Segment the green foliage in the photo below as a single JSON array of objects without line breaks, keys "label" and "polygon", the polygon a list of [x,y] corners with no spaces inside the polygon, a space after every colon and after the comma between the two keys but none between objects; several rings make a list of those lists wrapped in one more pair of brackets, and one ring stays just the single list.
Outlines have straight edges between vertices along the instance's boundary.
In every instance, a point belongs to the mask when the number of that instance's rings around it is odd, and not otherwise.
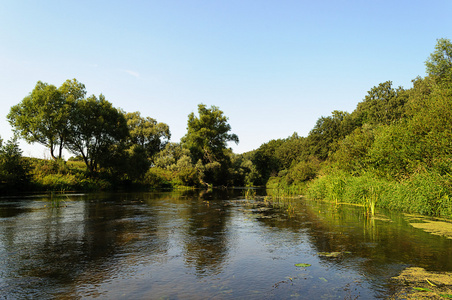
[{"label": "green foliage", "polygon": [[408,128],[406,124],[401,123],[390,126],[381,126],[376,129],[375,134],[375,139],[368,151],[368,167],[374,171],[378,176],[399,180],[406,178],[417,168],[418,161],[422,152],[422,146]]},{"label": "green foliage", "polygon": [[155,155],[153,160],[154,162],[154,166],[157,167],[170,170],[175,168],[178,160],[185,156],[190,156],[190,151],[184,148],[178,143],[167,143],[164,148],[160,152]]},{"label": "green foliage", "polygon": [[427,72],[430,76],[438,79],[439,80],[451,80],[452,70],[452,44],[450,40],[442,38],[437,40],[437,43],[435,47],[435,50],[430,56],[425,63]]},{"label": "green foliage", "polygon": [[148,185],[151,188],[157,189],[162,188],[172,188],[172,184],[171,182],[173,179],[173,175],[170,171],[158,168],[150,168],[145,175],[144,179],[144,183]]},{"label": "green foliage", "polygon": [[[6,166],[6,157],[16,167],[25,161],[31,161],[33,165],[31,174],[36,185],[48,189],[92,189],[122,185],[128,183],[141,184],[154,188],[168,188],[180,186],[198,186],[229,185],[242,186],[265,185],[278,197],[303,193],[312,198],[365,205],[373,213],[376,206],[447,217],[452,217],[452,119],[450,115],[452,108],[452,45],[449,40],[441,39],[426,63],[428,77],[414,79],[412,89],[394,88],[389,80],[372,88],[351,114],[341,111],[333,111],[331,116],[320,118],[307,137],[299,137],[296,133],[285,139],[271,140],[250,153],[235,155],[227,146],[228,141],[238,142],[238,137],[231,133],[227,118],[216,105],[209,108],[202,104],[198,105],[198,117],[193,112],[188,116],[187,133],[179,143],[169,143],[170,133],[168,126],[149,117],[141,117],[140,112],[128,113],[118,110],[102,96],[85,98],[85,86],[74,80],[68,80],[59,88],[40,82],[22,102],[11,108],[8,118],[17,133],[30,142],[38,142],[48,146],[54,158],[60,157],[53,152],[64,147],[77,155],[68,162],[61,161],[23,160],[15,141],[2,146],[2,166]],[[8,175],[29,174],[25,164],[21,172],[2,167],[0,174],[2,182],[20,182],[19,178],[5,180]]]},{"label": "green foliage", "polygon": [[[59,90],[53,85],[38,81],[33,91],[18,104],[12,107],[7,117],[11,125],[18,134],[27,141],[32,143],[37,142],[49,148],[52,158],[62,158],[62,152],[68,133],[67,129],[70,121],[70,116],[74,103],[85,95],[84,85],[80,84],[74,79],[73,81],[67,80]],[[55,151],[58,147],[58,156],[55,155]]]},{"label": "green foliage", "polygon": [[326,160],[330,154],[336,150],[340,140],[353,131],[355,127],[352,119],[349,113],[341,111],[333,111],[332,116],[319,118],[314,128],[310,132],[306,142],[309,149],[309,154],[317,157],[321,160]]},{"label": "green foliage", "polygon": [[336,167],[354,175],[359,175],[362,171],[367,169],[369,165],[369,157],[368,152],[374,141],[374,129],[370,124],[365,124],[361,127],[357,128],[350,134],[340,141],[337,151],[332,156],[332,163],[336,165]]},{"label": "green foliage", "polygon": [[279,164],[278,169],[286,169],[290,168],[293,163],[302,160],[308,156],[306,149],[306,139],[302,137],[299,137],[297,133],[293,133],[293,135],[281,141],[281,145],[274,150],[275,161]]},{"label": "green foliage", "polygon": [[155,119],[148,117],[145,118],[141,116],[140,112],[134,112],[132,113],[124,113],[129,131],[130,137],[129,135],[130,143],[134,145],[138,145],[145,149],[149,158],[153,157],[157,153],[163,149],[168,142],[171,136],[168,124],[162,123],[158,123]]},{"label": "green foliage", "polygon": [[190,155],[193,163],[200,161],[204,167],[203,177],[203,181],[208,184],[219,185],[228,185],[232,182],[230,150],[227,149],[227,142],[233,141],[238,144],[239,140],[237,135],[229,133],[231,126],[227,123],[228,119],[218,107],[214,106],[207,108],[203,103],[198,106],[198,112],[199,116],[197,117],[192,113],[189,115],[187,128],[188,132],[181,140],[181,145],[190,151]]},{"label": "green foliage", "polygon": [[183,155],[177,162],[175,169],[177,172],[177,178],[181,181],[182,185],[187,186],[199,186],[200,184],[200,179],[203,175],[202,174],[195,165],[192,164],[191,159],[188,155]]},{"label": "green foliage", "polygon": [[78,184],[78,180],[75,175],[69,174],[50,174],[43,177],[39,177],[34,183],[41,189],[49,190],[54,191],[68,191],[77,189]]},{"label": "green foliage", "polygon": [[365,97],[363,101],[359,103],[355,111],[353,112],[352,116],[358,124],[371,124],[373,125],[384,124],[388,125],[401,119],[405,114],[405,105],[407,101],[407,95],[404,89],[400,87],[396,89],[392,88],[392,81],[387,81],[372,88]]},{"label": "green foliage", "polygon": [[233,155],[232,160],[233,186],[255,186],[261,184],[262,180],[261,176],[256,167],[248,157],[250,155],[244,154],[239,155]]},{"label": "green foliage", "polygon": [[203,104],[198,104],[198,111],[199,117],[196,117],[193,112],[189,116],[187,127],[188,131],[186,135],[182,138],[181,143],[185,148],[189,149],[194,162],[200,159],[205,164],[223,160],[225,158],[224,151],[227,147],[227,142],[232,141],[238,144],[239,140],[237,135],[229,133],[231,126],[227,123],[228,119],[218,107],[214,106],[208,108]]},{"label": "green foliage", "polygon": [[311,157],[306,160],[301,161],[294,165],[288,172],[287,176],[289,181],[298,184],[310,180],[314,179],[318,174],[321,168],[320,160],[315,157]]},{"label": "green foliage", "polygon": [[111,159],[110,154],[113,146],[125,141],[128,134],[128,129],[125,116],[110,104],[102,94],[99,98],[93,95],[91,97],[78,101],[71,115],[71,120],[66,144],[68,149],[74,154],[82,156],[89,171],[93,173],[97,171],[99,165]]},{"label": "green foliage", "polygon": [[22,187],[28,183],[29,179],[30,166],[27,160],[22,157],[22,152],[19,147],[16,139],[14,137],[4,145],[0,138],[0,189],[6,188],[7,189],[16,189]]}]

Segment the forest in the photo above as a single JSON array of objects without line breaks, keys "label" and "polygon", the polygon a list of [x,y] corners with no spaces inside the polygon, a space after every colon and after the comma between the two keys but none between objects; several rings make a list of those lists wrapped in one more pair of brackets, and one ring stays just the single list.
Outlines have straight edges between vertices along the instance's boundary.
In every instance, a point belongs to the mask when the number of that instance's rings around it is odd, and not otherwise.
[{"label": "forest", "polygon": [[[352,113],[336,110],[329,116],[321,116],[306,137],[301,137],[296,133],[286,138],[271,140],[252,151],[237,155],[227,146],[229,142],[239,143],[239,137],[233,133],[227,117],[217,106],[198,105],[198,113],[188,115],[186,135],[178,142],[171,142],[170,126],[151,117],[143,116],[138,112],[127,112],[115,107],[103,95],[87,97],[86,87],[75,79],[68,80],[58,87],[38,81],[34,89],[19,103],[11,108],[7,118],[15,133],[10,141],[0,141],[0,191],[5,192],[54,190],[52,191],[86,191],[122,189],[201,188],[208,187],[261,186],[282,191],[286,194],[303,195],[309,198],[364,205],[372,209],[380,207],[452,219],[452,43],[449,39],[438,39],[433,51],[425,62],[426,76],[412,79],[412,88],[394,87],[390,80],[372,87]],[[18,145],[18,138],[47,146],[52,158],[48,160],[24,157]],[[73,154],[66,162],[62,156],[64,149]]]}]

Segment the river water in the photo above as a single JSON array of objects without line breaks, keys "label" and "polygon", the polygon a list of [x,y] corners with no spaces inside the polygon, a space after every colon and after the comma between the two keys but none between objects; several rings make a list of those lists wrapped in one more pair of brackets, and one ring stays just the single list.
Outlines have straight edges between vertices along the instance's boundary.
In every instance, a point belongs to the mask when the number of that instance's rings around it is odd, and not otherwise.
[{"label": "river water", "polygon": [[201,191],[141,193],[40,195],[0,198],[0,298],[14,299],[253,299],[375,299],[388,297],[399,288],[390,278],[397,275],[406,267],[417,266],[436,271],[452,271],[452,240],[424,232],[409,225],[411,216],[381,211],[373,218],[368,216],[363,208],[299,199],[284,204],[263,202],[262,198],[246,200],[241,189],[224,191],[207,192]]}]

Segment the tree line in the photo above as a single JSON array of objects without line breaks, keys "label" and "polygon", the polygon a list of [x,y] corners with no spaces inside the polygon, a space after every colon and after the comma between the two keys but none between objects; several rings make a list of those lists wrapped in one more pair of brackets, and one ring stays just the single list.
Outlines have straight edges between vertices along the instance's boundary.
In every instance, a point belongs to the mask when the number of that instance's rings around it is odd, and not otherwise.
[{"label": "tree line", "polygon": [[[60,88],[39,82],[34,90],[17,105],[11,108],[8,119],[18,135],[28,141],[46,145],[55,161],[60,160],[62,149],[67,149],[76,156],[70,160],[81,160],[85,166],[84,180],[102,180],[115,184],[135,183],[156,187],[193,186],[264,186],[297,191],[310,197],[359,203],[376,202],[379,206],[452,217],[452,152],[452,122],[450,116],[452,109],[452,45],[449,39],[438,39],[435,48],[425,63],[427,76],[414,78],[412,88],[394,87],[390,80],[372,87],[352,113],[336,110],[329,116],[321,116],[306,137],[301,137],[296,133],[287,138],[268,141],[255,150],[238,155],[227,147],[227,142],[238,142],[239,138],[233,134],[227,118],[217,106],[198,105],[198,114],[192,113],[188,116],[186,135],[178,142],[170,142],[170,131],[168,126],[149,117],[142,117],[139,112],[127,113],[112,106],[103,95],[86,97],[85,86],[74,79],[66,81]],[[8,142],[10,152],[15,142]],[[60,164],[55,169],[68,169]]]},{"label": "tree line", "polygon": [[[15,137],[4,148],[14,145],[19,157],[21,152],[17,145],[17,137],[23,138],[30,143],[40,143],[48,148],[53,161],[47,163],[54,166],[39,166],[42,162],[33,161],[34,169],[59,169],[56,175],[67,175],[67,173],[78,173],[78,179],[102,179],[111,185],[122,185],[132,184],[158,187],[228,185],[233,183],[232,157],[234,156],[231,149],[227,148],[227,141],[239,142],[237,135],[230,133],[231,129],[228,119],[217,106],[208,107],[203,104],[198,105],[198,117],[193,112],[188,116],[187,133],[179,143],[170,143],[171,133],[168,125],[149,117],[144,117],[138,112],[126,112],[113,106],[103,95],[86,97],[85,85],[74,79],[65,82],[59,87],[38,81],[34,89],[18,104],[12,107],[7,117],[15,132]],[[76,161],[84,162],[85,170],[71,171],[62,159],[64,148],[74,155],[70,159],[72,167]],[[2,185],[16,185],[17,181],[5,175],[1,179]],[[22,173],[30,174],[30,163],[22,166]],[[65,179],[61,176],[53,176],[58,182]],[[5,163],[3,169],[5,173],[9,173]],[[52,175],[45,171],[43,176]],[[66,181],[71,176],[65,176]]]},{"label": "tree line", "polygon": [[438,39],[434,52],[430,54],[425,63],[427,76],[423,77],[416,77],[411,88],[394,87],[390,80],[372,87],[353,112],[333,111],[330,116],[320,117],[307,137],[300,137],[295,134],[287,139],[272,140],[264,144],[253,153],[253,161],[258,171],[267,181],[268,186],[289,189],[298,187],[301,192],[311,198],[378,206],[452,218],[452,43],[447,39]]}]

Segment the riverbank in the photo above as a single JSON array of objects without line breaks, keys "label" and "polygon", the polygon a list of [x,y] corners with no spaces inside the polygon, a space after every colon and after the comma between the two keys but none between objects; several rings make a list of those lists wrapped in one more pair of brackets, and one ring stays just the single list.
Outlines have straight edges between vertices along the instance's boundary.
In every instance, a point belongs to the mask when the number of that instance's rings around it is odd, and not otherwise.
[{"label": "riverbank", "polygon": [[336,203],[346,203],[366,206],[371,213],[376,208],[383,208],[402,212],[413,213],[429,216],[452,219],[452,181],[450,176],[427,171],[419,172],[404,180],[397,181],[378,177],[370,173],[359,176],[353,176],[345,172],[337,171],[321,175],[311,181],[300,184],[287,184],[283,178],[271,178],[266,188],[278,189],[287,195],[301,194],[310,199],[330,201]]}]

